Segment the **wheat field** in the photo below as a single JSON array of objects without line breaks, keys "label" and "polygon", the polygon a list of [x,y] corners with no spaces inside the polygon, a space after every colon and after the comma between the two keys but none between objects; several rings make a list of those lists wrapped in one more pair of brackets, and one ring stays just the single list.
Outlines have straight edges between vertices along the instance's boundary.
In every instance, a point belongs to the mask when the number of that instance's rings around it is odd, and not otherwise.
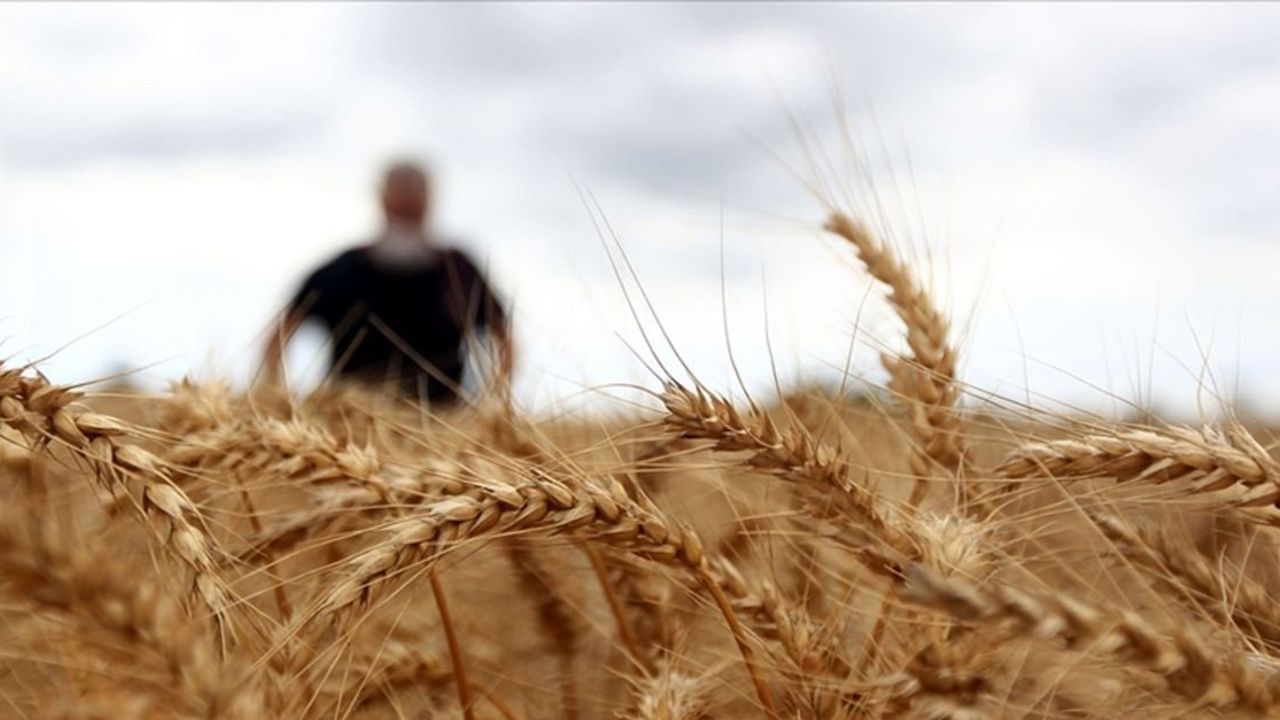
[{"label": "wheat field", "polygon": [[959,376],[951,321],[902,254],[855,214],[834,213],[825,226],[880,284],[902,325],[905,351],[882,357],[890,381],[882,394],[805,392],[747,401],[675,376],[651,388],[650,406],[579,418],[534,418],[495,396],[438,416],[356,387],[326,386],[302,398],[267,386],[234,393],[224,383],[183,380],[157,397],[85,393],[16,364],[0,365],[0,648],[0,716],[19,718],[613,718],[683,720],[710,718],[1057,718],[1266,716],[1280,703],[1280,609],[1276,606],[1280,473],[1260,431],[1235,421],[1192,427],[1048,415],[1023,408],[976,411]]}]

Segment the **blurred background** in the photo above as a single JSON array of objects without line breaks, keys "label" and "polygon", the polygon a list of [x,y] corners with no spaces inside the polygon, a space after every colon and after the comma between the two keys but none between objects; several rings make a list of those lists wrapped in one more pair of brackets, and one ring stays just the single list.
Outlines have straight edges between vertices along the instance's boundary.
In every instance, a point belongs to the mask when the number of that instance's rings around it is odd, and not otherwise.
[{"label": "blurred background", "polygon": [[[594,396],[583,390],[626,381],[654,385],[627,346],[643,347],[594,219],[606,218],[682,357],[714,388],[732,387],[725,328],[748,386],[831,381],[857,335],[851,370],[871,383],[882,380],[875,350],[898,342],[899,328],[847,249],[816,231],[824,210],[792,169],[805,170],[797,126],[839,160],[844,129],[862,143],[889,211],[958,321],[965,381],[1008,397],[1115,411],[1131,400],[1182,416],[1216,408],[1221,395],[1267,415],[1280,397],[1280,243],[1280,7],[1268,5],[621,5],[362,5],[2,5],[0,16],[0,355],[42,362],[51,378],[68,383],[134,368],[144,388],[190,373],[249,378],[268,324],[311,266],[377,231],[374,186],[383,161],[407,153],[425,158],[437,173],[439,226],[482,263],[515,309],[521,399],[538,408]],[[323,365],[320,334],[312,332],[290,350],[290,368],[312,383]]]}]

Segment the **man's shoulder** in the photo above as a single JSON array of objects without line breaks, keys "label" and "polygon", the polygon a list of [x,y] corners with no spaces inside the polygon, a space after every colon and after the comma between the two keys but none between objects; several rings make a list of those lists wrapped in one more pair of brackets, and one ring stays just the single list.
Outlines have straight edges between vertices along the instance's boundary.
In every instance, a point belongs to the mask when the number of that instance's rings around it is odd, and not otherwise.
[{"label": "man's shoulder", "polygon": [[363,245],[357,245],[348,248],[331,256],[325,261],[316,267],[311,274],[312,278],[328,277],[347,274],[360,268],[367,264],[364,260]]},{"label": "man's shoulder", "polygon": [[356,283],[361,272],[359,268],[359,247],[353,247],[331,256],[327,260],[313,268],[301,283],[291,302],[291,307],[304,310],[308,314],[325,318],[329,323],[334,320],[333,312],[351,295],[349,289]]},{"label": "man's shoulder", "polygon": [[466,270],[472,273],[479,274],[480,270],[471,253],[456,244],[441,245],[439,251],[441,259],[445,262]]}]

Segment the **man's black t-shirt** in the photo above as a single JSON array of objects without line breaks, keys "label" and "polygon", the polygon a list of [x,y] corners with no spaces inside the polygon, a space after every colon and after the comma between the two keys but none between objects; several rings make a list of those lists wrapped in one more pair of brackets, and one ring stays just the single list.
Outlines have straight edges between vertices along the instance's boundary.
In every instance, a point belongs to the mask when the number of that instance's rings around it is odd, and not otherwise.
[{"label": "man's black t-shirt", "polygon": [[455,389],[461,383],[465,361],[465,341],[469,333],[504,322],[504,312],[477,267],[459,250],[441,250],[428,263],[406,268],[389,268],[378,264],[364,247],[348,250],[313,272],[305,281],[289,305],[293,313],[322,321],[331,335],[331,367],[336,373],[374,383],[387,383],[406,394],[442,403],[456,399]]}]

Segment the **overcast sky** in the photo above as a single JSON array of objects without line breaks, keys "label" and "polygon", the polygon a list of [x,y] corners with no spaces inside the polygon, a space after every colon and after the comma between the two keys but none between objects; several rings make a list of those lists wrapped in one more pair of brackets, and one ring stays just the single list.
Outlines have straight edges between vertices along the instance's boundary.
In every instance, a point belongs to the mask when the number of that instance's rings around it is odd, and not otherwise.
[{"label": "overcast sky", "polygon": [[[1021,399],[1029,394],[1104,409],[1152,394],[1161,407],[1194,412],[1206,359],[1222,392],[1247,394],[1254,410],[1269,411],[1280,397],[1280,243],[1280,7],[1207,5],[538,5],[2,5],[0,13],[0,353],[29,359],[63,348],[42,366],[58,382],[148,365],[141,378],[153,384],[191,372],[246,377],[268,320],[310,267],[377,230],[372,187],[381,161],[407,152],[429,159],[440,177],[440,230],[481,260],[514,306],[522,357],[521,394],[535,405],[614,381],[649,383],[626,344],[643,347],[579,186],[594,194],[683,358],[713,387],[731,388],[722,316],[749,386],[767,386],[773,357],[784,382],[831,377],[859,326],[853,371],[877,383],[876,343],[897,344],[899,328],[846,249],[817,231],[823,208],[789,169],[804,165],[793,116],[840,162],[842,128],[848,125],[873,161],[876,182],[904,242],[923,260],[963,333],[964,379],[984,389]],[[315,337],[296,344],[291,367],[313,377],[321,362]]]}]

